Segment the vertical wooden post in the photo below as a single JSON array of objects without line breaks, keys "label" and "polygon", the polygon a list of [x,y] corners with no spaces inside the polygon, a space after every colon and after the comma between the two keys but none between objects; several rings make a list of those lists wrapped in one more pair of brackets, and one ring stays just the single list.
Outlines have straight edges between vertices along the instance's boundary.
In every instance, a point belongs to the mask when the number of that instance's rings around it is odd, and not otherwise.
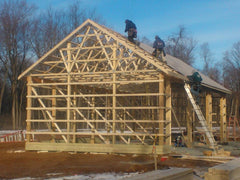
[{"label": "vertical wooden post", "polygon": [[[113,105],[112,111],[113,125],[113,133],[116,133],[116,121],[115,123],[116,119],[116,72],[115,74],[116,68],[116,50],[117,50],[115,46],[113,49],[113,69],[114,67],[113,72],[113,103],[112,101]],[[113,136],[112,142],[114,145],[116,141],[116,137],[114,134]]]},{"label": "vertical wooden post", "polygon": [[[55,120],[56,120],[56,108],[55,110],[56,106],[56,96],[55,98],[56,94],[56,89],[55,85],[52,89],[52,96],[53,94],[52,103],[52,109],[53,107],[52,112],[52,119]],[[54,122],[51,123],[51,128],[54,133],[56,129],[54,123]],[[52,135],[52,142],[55,142],[55,135]]]},{"label": "vertical wooden post", "polygon": [[225,97],[221,97],[220,100],[220,140],[222,143],[227,141],[227,124],[226,120],[227,122],[226,117],[226,99]]},{"label": "vertical wooden post", "polygon": [[193,113],[195,113],[194,110],[192,114],[192,105],[190,101],[188,99],[187,104],[187,143],[186,141],[187,147],[192,147],[193,140],[193,136],[192,132],[193,128],[192,126],[193,122]]},{"label": "vertical wooden post", "polygon": [[164,116],[164,105],[165,107],[164,100],[164,95],[163,97],[164,91],[164,78],[163,74],[160,74],[159,77],[159,104],[159,121],[162,121],[160,122],[159,123],[159,145],[164,145],[164,135],[163,137],[164,131],[164,122],[163,124]]},{"label": "vertical wooden post", "polygon": [[[31,120],[32,116],[30,107],[31,108],[32,106],[32,101],[31,97],[28,97],[32,95],[32,88],[30,84],[32,83],[32,78],[33,77],[29,76],[27,78],[28,85],[27,83],[27,109],[28,107],[27,112],[27,120]],[[29,132],[31,131],[31,122],[27,121],[27,124],[26,131]],[[27,142],[30,142],[31,138],[30,134],[27,134],[26,136]]]},{"label": "vertical wooden post", "polygon": [[212,131],[212,95],[209,93],[207,93],[206,98],[206,118],[207,124],[209,128],[210,131]]},{"label": "vertical wooden post", "polygon": [[167,134],[166,141],[166,145],[171,145],[171,124],[172,118],[171,114],[172,116],[171,103],[172,105],[171,100],[171,82],[168,78],[166,81],[166,94],[167,92],[166,101],[166,121],[169,121],[166,124],[166,136]]},{"label": "vertical wooden post", "polygon": [[[71,59],[71,53],[70,49],[71,47],[71,43],[68,43],[67,46],[68,50],[67,51],[68,58],[67,63],[68,67],[67,68],[68,73],[67,78],[67,96],[68,94],[67,99],[67,132],[70,133],[70,122],[69,122],[71,114],[71,108],[70,110],[71,104],[71,97],[70,99],[71,91],[71,84],[70,86],[71,80],[70,67],[71,63],[70,65]],[[67,143],[71,142],[70,141],[70,136],[71,135],[67,134]]]},{"label": "vertical wooden post", "polygon": [[[93,128],[90,130],[92,131],[91,140],[90,139],[91,142],[89,143],[94,144],[94,138],[95,140],[94,133],[95,131],[94,130],[96,126],[96,125],[97,124],[93,123]],[[92,109],[91,114],[91,120],[94,120],[95,121],[95,111],[96,110]],[[91,100],[92,107],[95,107],[95,97],[92,97]],[[95,94],[95,90],[93,87],[92,92],[94,94]]]},{"label": "vertical wooden post", "polygon": [[[77,103],[76,98],[76,86],[74,87],[74,91],[73,104],[76,109],[76,103]],[[72,125],[73,132],[76,132],[76,122],[73,122],[72,124],[73,126]],[[76,121],[76,110],[75,108],[73,111],[73,120]],[[72,142],[75,143],[76,143],[76,136],[74,133]]]},{"label": "vertical wooden post", "polygon": [[[107,108],[110,107],[110,96],[109,99],[107,96],[106,98],[106,115],[105,116],[108,121],[110,117],[111,119],[110,114],[111,114],[110,109]],[[107,122],[106,124],[107,128],[107,133],[111,132],[110,131],[110,126]],[[110,143],[110,138],[108,135],[106,138],[106,141],[109,145]]]}]

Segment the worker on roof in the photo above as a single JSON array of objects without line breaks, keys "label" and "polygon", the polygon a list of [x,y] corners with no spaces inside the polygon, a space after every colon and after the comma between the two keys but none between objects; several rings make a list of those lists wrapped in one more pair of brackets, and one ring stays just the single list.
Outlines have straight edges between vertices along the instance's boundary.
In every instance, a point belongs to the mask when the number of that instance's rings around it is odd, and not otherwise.
[{"label": "worker on roof", "polygon": [[126,19],[125,22],[126,26],[125,28],[125,32],[128,32],[128,40],[134,43],[135,43],[134,38],[137,38],[137,29],[135,24],[130,20]]},{"label": "worker on roof", "polygon": [[194,71],[193,69],[192,74],[193,75],[187,76],[189,80],[189,83],[191,87],[191,93],[195,95],[196,97],[196,103],[199,104],[200,102],[201,85],[202,79],[201,75],[195,70]]},{"label": "worker on roof", "polygon": [[164,41],[158,36],[156,34],[155,39],[155,40],[153,44],[154,51],[153,51],[152,55],[158,58],[163,62],[166,62],[165,58],[166,54],[164,49],[165,45]]}]

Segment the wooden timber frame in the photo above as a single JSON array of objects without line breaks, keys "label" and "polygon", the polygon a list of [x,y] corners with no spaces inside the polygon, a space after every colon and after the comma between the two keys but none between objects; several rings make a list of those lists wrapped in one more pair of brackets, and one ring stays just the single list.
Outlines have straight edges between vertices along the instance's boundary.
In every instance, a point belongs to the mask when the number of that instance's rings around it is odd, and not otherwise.
[{"label": "wooden timber frame", "polygon": [[[157,154],[165,154],[169,152],[172,142],[171,130],[172,126],[172,88],[173,84],[178,84],[183,88],[185,77],[170,67],[166,64],[161,62],[149,53],[127,40],[124,36],[111,30],[88,19],[81,25],[35,63],[20,75],[19,79],[23,77],[27,77],[27,135],[26,150],[66,151],[85,152],[120,153],[151,154],[153,150],[153,144],[155,144]],[[224,99],[220,101],[223,108],[225,103]],[[35,136],[35,141],[31,141],[31,136]],[[221,121],[223,123],[227,119],[223,117]],[[222,125],[222,132],[226,130]],[[227,112],[221,111],[222,115]],[[223,133],[222,137],[224,140],[225,136]]]}]

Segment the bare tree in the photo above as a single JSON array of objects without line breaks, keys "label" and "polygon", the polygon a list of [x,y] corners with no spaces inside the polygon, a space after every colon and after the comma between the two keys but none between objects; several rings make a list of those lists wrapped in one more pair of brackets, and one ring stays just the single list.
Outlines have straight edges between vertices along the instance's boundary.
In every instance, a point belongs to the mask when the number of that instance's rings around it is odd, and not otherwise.
[{"label": "bare tree", "polygon": [[148,38],[144,36],[144,37],[141,38],[140,42],[141,42],[150,46],[152,46],[153,42],[151,42]]},{"label": "bare tree", "polygon": [[20,108],[19,99],[22,93],[23,88],[21,83],[17,78],[22,71],[26,68],[26,66],[29,62],[28,53],[30,49],[29,42],[29,33],[30,17],[34,9],[34,7],[27,4],[25,0],[13,0],[9,1],[5,1],[1,2],[0,7],[0,39],[1,49],[0,54],[1,60],[6,67],[11,88],[12,104],[12,123],[13,129],[16,129],[20,122]]},{"label": "bare tree", "polygon": [[68,34],[74,30],[88,18],[90,18],[98,22],[101,21],[101,17],[96,15],[95,10],[88,10],[84,9],[81,5],[81,1],[77,0],[72,4],[65,10],[53,9],[50,7],[47,11],[42,13],[36,17],[33,23],[31,31],[32,32],[31,37],[31,42],[34,54],[39,58],[52,48]]},{"label": "bare tree", "polygon": [[166,53],[167,53],[182,60],[188,64],[191,65],[194,63],[194,51],[196,47],[197,43],[197,41],[192,38],[187,32],[185,27],[183,26],[179,26],[178,31],[169,36],[167,41],[166,42]]},{"label": "bare tree", "polygon": [[63,39],[66,34],[67,33],[65,20],[66,16],[64,12],[59,10],[54,10],[50,7],[46,12],[41,14],[35,18],[31,27],[31,44],[34,52],[37,57],[38,58],[39,58],[52,48],[62,39]]},{"label": "bare tree", "polygon": [[232,51],[227,51],[225,52],[222,65],[223,65],[223,73],[224,85],[228,88],[232,90],[232,100],[235,100],[235,103],[231,103],[235,106],[231,108],[233,109],[234,107],[234,114],[238,117],[239,117],[239,113],[240,107],[239,108],[240,96],[240,41],[238,41],[238,42],[234,44],[231,50]]},{"label": "bare tree", "polygon": [[212,63],[213,59],[212,60],[212,56],[209,46],[209,44],[205,42],[206,43],[203,43],[200,47],[200,56],[203,60],[204,62],[204,66],[202,72],[207,75],[208,75],[209,70],[210,66],[209,64]]},{"label": "bare tree", "polygon": [[200,50],[199,55],[200,53],[200,58],[204,61],[204,65],[202,70],[201,70],[203,74],[207,75],[209,77],[214,80],[218,82],[220,82],[221,72],[219,68],[220,67],[218,63],[217,65],[214,61],[211,50],[210,51],[209,44],[206,42],[200,46]]}]

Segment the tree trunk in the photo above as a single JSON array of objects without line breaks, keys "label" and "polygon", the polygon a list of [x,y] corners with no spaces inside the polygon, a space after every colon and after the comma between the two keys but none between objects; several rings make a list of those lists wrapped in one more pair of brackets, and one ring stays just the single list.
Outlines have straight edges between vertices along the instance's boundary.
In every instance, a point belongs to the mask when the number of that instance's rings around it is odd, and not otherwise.
[{"label": "tree trunk", "polygon": [[238,121],[239,117],[239,97],[238,94],[236,98],[235,109],[235,116]]},{"label": "tree trunk", "polygon": [[16,128],[16,122],[15,124],[16,120],[15,114],[16,116],[15,111],[15,98],[13,94],[12,105],[12,129],[15,130]]},{"label": "tree trunk", "polygon": [[19,108],[19,128],[23,129],[22,128],[22,107],[23,103],[22,105],[23,101],[23,98],[25,98],[24,93],[25,88],[23,88],[25,87],[21,88],[21,92],[20,96],[19,100],[20,98],[19,106],[18,110]]},{"label": "tree trunk", "polygon": [[7,80],[8,70],[7,70],[4,75],[4,78],[2,87],[0,97],[0,116],[1,114],[2,102],[5,89],[6,82]]},{"label": "tree trunk", "polygon": [[16,112],[17,108],[16,110],[17,97],[16,99],[17,95],[16,89],[16,85],[13,81],[12,86],[12,127],[14,131],[16,128],[16,120],[17,116]]}]

